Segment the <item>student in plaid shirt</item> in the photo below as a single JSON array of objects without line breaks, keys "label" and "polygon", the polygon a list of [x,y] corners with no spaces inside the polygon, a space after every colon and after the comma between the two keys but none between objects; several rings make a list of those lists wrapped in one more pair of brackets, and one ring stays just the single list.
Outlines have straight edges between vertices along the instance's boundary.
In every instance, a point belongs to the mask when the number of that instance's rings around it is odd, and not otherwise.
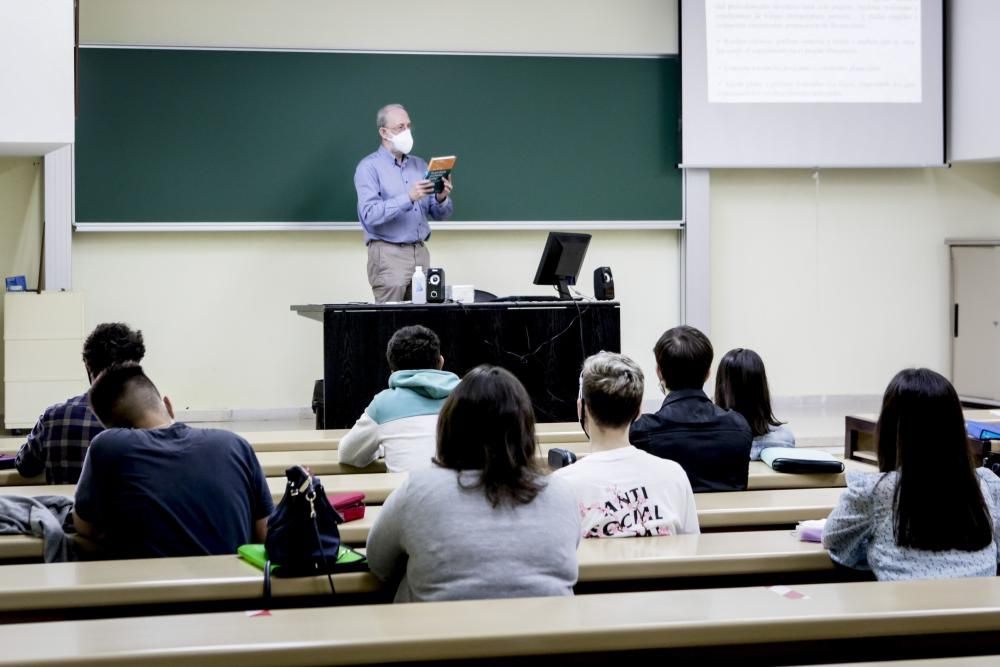
[{"label": "student in plaid shirt", "polygon": [[[25,477],[35,477],[44,471],[47,484],[76,484],[79,478],[86,452],[93,437],[102,431],[103,427],[88,405],[87,394],[86,393],[47,408],[18,452],[15,463],[18,472]],[[127,325],[120,323],[105,323],[97,326],[84,343],[83,358],[90,382],[110,365],[129,361],[138,362],[142,360],[145,350],[141,331],[132,331]]]}]

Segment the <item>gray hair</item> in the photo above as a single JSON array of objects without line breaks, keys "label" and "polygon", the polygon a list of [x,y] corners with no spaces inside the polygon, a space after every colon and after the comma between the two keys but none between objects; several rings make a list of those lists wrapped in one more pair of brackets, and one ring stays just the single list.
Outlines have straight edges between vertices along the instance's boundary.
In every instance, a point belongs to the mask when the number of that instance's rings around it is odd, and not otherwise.
[{"label": "gray hair", "polygon": [[377,112],[376,118],[377,124],[377,130],[387,126],[387,117],[389,112],[396,109],[406,111],[405,106],[395,103],[388,104],[380,108]]},{"label": "gray hair", "polygon": [[599,424],[610,427],[620,427],[629,425],[639,413],[644,391],[644,376],[639,366],[630,358],[621,354],[602,351],[587,358],[584,363],[580,379],[581,389],[581,397],[586,403],[592,418]]}]

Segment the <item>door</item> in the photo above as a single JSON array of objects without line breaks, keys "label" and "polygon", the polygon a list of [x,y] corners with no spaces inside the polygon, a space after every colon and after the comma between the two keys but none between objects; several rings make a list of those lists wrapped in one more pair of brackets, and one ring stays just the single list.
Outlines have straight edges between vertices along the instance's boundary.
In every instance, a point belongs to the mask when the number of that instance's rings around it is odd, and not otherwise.
[{"label": "door", "polygon": [[952,289],[953,301],[952,324],[953,347],[952,362],[952,380],[960,396],[1000,401],[1000,300],[995,286],[1000,285],[1000,249],[992,246],[953,246],[951,250],[952,260]]}]

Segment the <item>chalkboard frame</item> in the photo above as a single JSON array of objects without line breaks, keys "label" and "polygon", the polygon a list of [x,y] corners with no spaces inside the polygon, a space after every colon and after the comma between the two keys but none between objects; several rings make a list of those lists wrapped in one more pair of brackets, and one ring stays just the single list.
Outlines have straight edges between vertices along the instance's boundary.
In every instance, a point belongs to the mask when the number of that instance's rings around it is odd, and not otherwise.
[{"label": "chalkboard frame", "polygon": [[[680,88],[678,80],[672,103],[676,108],[678,125],[673,136],[675,161],[671,165],[676,172],[677,203],[673,204],[675,214],[664,216],[647,216],[644,220],[634,217],[591,219],[543,219],[535,220],[517,219],[491,220],[461,219],[431,226],[432,228],[458,230],[541,229],[679,229],[683,227],[685,189],[683,174],[679,165],[680,137],[679,124],[680,102]],[[359,226],[356,220],[244,220],[192,219],[176,220],[127,219],[105,220],[81,214],[78,206],[75,227],[78,231],[148,231],[153,232],[176,231],[241,231],[344,230],[357,231]],[[418,54],[379,53],[374,55],[399,55],[421,57],[460,57],[543,58],[547,61],[564,58],[582,58],[602,60],[649,60],[672,61],[679,73],[679,59],[675,56],[579,56],[544,54],[462,54],[447,53],[435,54],[422,53]],[[331,50],[242,49],[191,47],[143,47],[139,46],[113,47],[94,45],[85,48],[84,60],[88,49],[219,52],[270,52],[309,54],[333,54],[356,53]],[[80,150],[77,154],[77,195],[79,204],[80,190]],[[86,140],[78,133],[78,142],[82,137],[85,141],[77,148],[86,150]],[[82,94],[86,100],[86,80]],[[375,133],[372,127],[373,145]]]}]

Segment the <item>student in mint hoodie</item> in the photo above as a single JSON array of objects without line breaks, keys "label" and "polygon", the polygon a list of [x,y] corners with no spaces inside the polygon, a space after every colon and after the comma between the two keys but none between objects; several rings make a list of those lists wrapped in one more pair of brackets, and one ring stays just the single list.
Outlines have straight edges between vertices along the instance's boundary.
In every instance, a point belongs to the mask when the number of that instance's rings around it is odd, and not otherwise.
[{"label": "student in mint hoodie", "polygon": [[436,432],[438,413],[445,400],[460,381],[455,374],[441,370],[444,364],[439,337],[427,327],[416,325],[402,328],[394,333],[387,346],[387,359],[392,373],[389,379],[389,388],[376,395],[351,430],[340,442],[339,459],[341,463],[360,467],[367,466],[383,455],[388,472],[404,472],[430,467],[436,451]]}]

